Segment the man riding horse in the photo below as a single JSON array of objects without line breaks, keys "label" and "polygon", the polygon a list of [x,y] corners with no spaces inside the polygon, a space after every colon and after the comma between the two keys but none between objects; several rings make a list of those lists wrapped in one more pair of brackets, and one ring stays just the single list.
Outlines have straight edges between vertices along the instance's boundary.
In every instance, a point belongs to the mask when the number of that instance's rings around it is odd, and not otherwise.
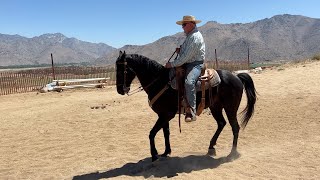
[{"label": "man riding horse", "polygon": [[182,20],[175,23],[181,25],[184,31],[186,38],[184,42],[181,46],[181,48],[177,48],[176,52],[180,55],[172,62],[168,62],[165,66],[166,68],[181,67],[185,70],[185,80],[184,84],[186,93],[186,99],[188,104],[187,106],[185,120],[187,122],[191,122],[196,120],[196,83],[201,73],[201,71],[204,67],[205,51],[205,45],[204,40],[202,35],[198,29],[196,24],[201,22],[200,20],[196,20],[195,16],[184,16]]}]

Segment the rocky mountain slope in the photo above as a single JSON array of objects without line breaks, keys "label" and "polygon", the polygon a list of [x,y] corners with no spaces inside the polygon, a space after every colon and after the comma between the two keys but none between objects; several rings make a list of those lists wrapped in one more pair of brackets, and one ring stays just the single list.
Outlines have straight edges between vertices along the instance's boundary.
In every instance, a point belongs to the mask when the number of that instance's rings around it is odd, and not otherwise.
[{"label": "rocky mountain slope", "polygon": [[[320,52],[320,19],[313,18],[297,15],[293,15],[283,14],[249,23],[222,24],[217,22],[211,21],[199,27],[204,37],[206,44],[206,61],[215,60],[215,48],[217,52],[218,59],[225,60],[246,60],[249,47],[251,62],[255,62],[281,60],[293,60],[309,58],[315,54]],[[181,45],[184,39],[184,34],[180,32],[173,35],[163,37],[154,42],[142,46],[130,45],[117,49],[102,43],[97,44],[83,41],[73,38],[69,38],[60,33],[52,34],[45,34],[37,37],[27,38],[17,35],[10,35],[0,34],[0,66],[50,63],[50,53],[54,54],[55,63],[79,63],[83,62],[101,65],[114,63],[118,55],[119,50],[124,50],[128,53],[136,53],[141,54],[158,61],[162,63],[168,60],[175,48]]]},{"label": "rocky mountain slope", "polygon": [[82,41],[75,38],[68,38],[60,33],[53,34],[46,34],[32,38],[28,38],[17,35],[10,35],[0,34],[0,66],[14,65],[39,64],[51,64],[51,52],[53,55],[56,63],[71,63],[92,62],[103,55],[107,54],[115,48],[102,43],[91,43]]},{"label": "rocky mountain slope", "polygon": [[[279,15],[250,23],[222,24],[212,21],[205,24],[199,28],[204,37],[206,45],[206,60],[215,60],[215,48],[217,52],[218,59],[227,60],[246,60],[249,47],[250,57],[250,61],[255,62],[274,60],[293,60],[309,58],[315,54],[320,52],[320,19],[316,19],[297,15]],[[125,46],[120,49],[130,53],[138,53],[161,62],[165,62],[171,55],[176,47],[183,43],[184,36],[181,32],[174,35],[164,37],[152,43],[141,46]],[[97,59],[97,63],[108,63],[116,61],[118,50],[117,50],[102,58]]]}]

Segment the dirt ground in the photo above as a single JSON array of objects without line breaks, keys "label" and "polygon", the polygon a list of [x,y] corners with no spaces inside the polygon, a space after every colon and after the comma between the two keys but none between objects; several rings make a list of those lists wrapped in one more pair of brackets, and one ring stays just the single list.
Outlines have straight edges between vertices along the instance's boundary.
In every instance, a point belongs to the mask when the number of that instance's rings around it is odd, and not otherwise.
[{"label": "dirt ground", "polygon": [[[149,107],[145,91],[131,96],[122,96],[117,93],[115,87],[109,87],[102,89],[86,89],[68,90],[61,93],[55,92],[41,94],[33,93],[0,96],[0,179],[98,179],[103,178],[126,179],[161,178],[184,179],[320,179],[320,61],[286,65],[267,69],[259,74],[251,74],[258,92],[258,98],[254,116],[249,122],[245,130],[240,131],[238,150],[242,156],[230,162],[225,161],[225,157],[230,153],[232,142],[232,132],[228,123],[218,140],[217,148],[217,157],[210,157],[206,155],[209,142],[217,127],[216,122],[208,112],[201,115],[196,122],[188,123],[182,122],[182,134],[179,133],[178,122],[178,116],[170,122],[172,153],[170,158],[160,160],[155,164],[151,164],[148,135],[157,118]],[[163,134],[161,130],[156,137],[156,145],[160,154],[164,151]],[[240,111],[244,106],[247,99],[243,99]]]}]

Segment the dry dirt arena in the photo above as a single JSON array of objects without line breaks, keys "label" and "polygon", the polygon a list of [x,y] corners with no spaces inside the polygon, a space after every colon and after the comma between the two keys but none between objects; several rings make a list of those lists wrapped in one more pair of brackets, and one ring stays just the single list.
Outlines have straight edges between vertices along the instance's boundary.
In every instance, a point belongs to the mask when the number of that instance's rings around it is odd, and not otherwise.
[{"label": "dry dirt arena", "polygon": [[[201,115],[196,122],[187,124],[182,120],[182,133],[179,133],[178,122],[178,116],[170,122],[172,153],[170,158],[162,159],[155,164],[151,164],[148,135],[157,118],[155,113],[149,108],[145,92],[141,92],[131,96],[122,96],[117,93],[115,87],[109,87],[102,89],[88,89],[68,90],[61,93],[53,92],[43,94],[31,93],[0,96],[0,179],[102,179],[106,178],[123,179],[167,178],[174,179],[306,179],[320,179],[320,61],[285,65],[264,70],[261,74],[251,74],[258,92],[258,97],[254,117],[250,120],[246,129],[240,131],[238,151],[242,153],[240,157],[230,162],[225,161],[226,157],[230,153],[232,142],[232,132],[228,123],[218,140],[217,149],[217,157],[206,156],[208,146],[211,138],[217,127],[215,120],[207,112]],[[163,134],[161,130],[156,137],[156,145],[160,154],[164,151]],[[247,100],[243,98],[240,111],[244,106]]]}]

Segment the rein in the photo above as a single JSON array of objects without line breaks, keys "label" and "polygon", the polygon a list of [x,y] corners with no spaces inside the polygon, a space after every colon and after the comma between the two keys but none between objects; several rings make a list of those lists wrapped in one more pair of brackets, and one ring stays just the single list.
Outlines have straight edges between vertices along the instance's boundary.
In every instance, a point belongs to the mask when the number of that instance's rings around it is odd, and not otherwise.
[{"label": "rein", "polygon": [[142,85],[135,89],[131,91],[126,93],[129,97],[130,96],[137,93],[147,89],[147,88],[155,83],[159,78],[160,77],[157,78],[147,85],[148,86],[143,87]]},{"label": "rein", "polygon": [[[175,50],[167,62],[169,62],[177,51],[178,50]],[[176,56],[175,60],[177,58]],[[177,55],[178,57],[178,52]]]},{"label": "rein", "polygon": [[131,91],[126,93],[129,97],[130,96],[139,92],[143,91],[144,90],[142,86],[140,86],[134,90]]}]

